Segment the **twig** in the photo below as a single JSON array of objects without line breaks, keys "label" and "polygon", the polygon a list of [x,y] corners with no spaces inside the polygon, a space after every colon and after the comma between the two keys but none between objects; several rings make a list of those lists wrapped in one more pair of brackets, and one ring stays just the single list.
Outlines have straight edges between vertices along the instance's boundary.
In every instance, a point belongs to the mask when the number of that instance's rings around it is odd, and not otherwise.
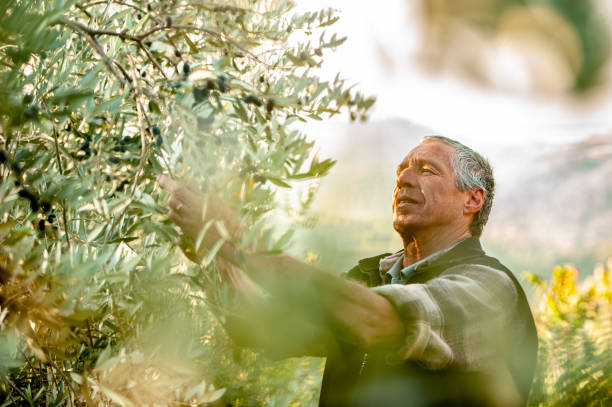
[{"label": "twig", "polygon": [[148,58],[162,75],[164,79],[169,80],[169,79],[157,61],[150,52],[147,47],[143,44],[141,40],[137,42],[138,46],[144,51]]},{"label": "twig", "polygon": [[[81,33],[87,42],[91,45],[94,50],[101,58],[111,72],[120,82],[125,87],[132,88],[130,76],[124,67],[115,60],[107,55],[93,35],[114,35],[126,39],[131,39],[137,42],[139,41],[137,37],[129,35],[125,33],[118,33],[114,31],[106,30],[94,30],[82,24],[71,20],[63,19],[57,24],[65,25]],[[142,91],[149,99],[157,99],[155,95],[151,93],[147,88]],[[122,77],[114,66],[116,66],[124,77]]]},{"label": "twig", "polygon": [[[129,3],[121,0],[111,0],[112,3],[123,5],[134,9],[140,12],[144,15],[145,14],[149,14],[156,22],[160,23],[163,21],[157,17],[151,12],[142,8],[138,5]],[[107,4],[110,2],[107,0],[99,0],[86,4],[80,7],[85,8],[103,4]]]},{"label": "twig", "polygon": [[[129,79],[126,71],[118,63],[107,56],[104,51],[93,36],[100,35],[116,36],[124,40],[129,40],[135,42],[144,50],[148,57],[164,76],[167,79],[166,75],[147,49],[143,46],[142,41],[154,34],[158,32],[172,29],[177,30],[182,30],[195,31],[215,37],[220,40],[231,44],[259,63],[268,66],[270,65],[262,61],[254,54],[234,41],[225,37],[225,35],[212,30],[194,25],[166,25],[162,23],[139,35],[133,35],[123,31],[104,30],[94,29],[75,21],[67,19],[63,19],[58,22],[83,33],[85,38],[101,57],[114,74],[118,77],[120,77],[112,67],[112,63],[117,64],[125,77]],[[126,84],[122,78],[122,83]]]},{"label": "twig", "polygon": [[134,97],[137,105],[138,121],[138,125],[140,130],[141,142],[141,155],[139,165],[135,177],[131,193],[132,197],[134,195],[137,184],[144,167],[144,163],[146,156],[146,141],[144,124],[143,119],[145,115],[143,107],[140,100],[141,93],[141,89],[138,84],[137,76],[135,66],[132,58],[129,54],[127,55],[130,65],[134,86]]},{"label": "twig", "polygon": [[76,7],[85,14],[91,19],[94,17],[88,12],[84,6],[77,4],[75,4],[75,8]]},{"label": "twig", "polygon": [[89,319],[87,319],[87,331],[89,342],[90,348],[91,346],[91,351],[93,352],[95,348],[93,343],[92,334],[91,330],[90,323]]},{"label": "twig", "polygon": [[[92,47],[101,58],[113,75],[120,81],[123,86],[129,86],[129,82],[118,73],[113,64],[119,64],[108,56],[94,37],[96,30],[92,30],[82,24],[67,19],[63,19],[58,22],[58,24],[65,25],[73,29],[82,33],[85,39]],[[121,72],[125,72],[124,68]]]},{"label": "twig", "polygon": [[20,48],[16,45],[10,44],[6,44],[8,45],[0,46],[0,51],[5,49],[8,48]]},{"label": "twig", "polygon": [[[71,248],[71,244],[70,237],[68,230],[68,221],[67,212],[65,204],[65,200],[62,200],[61,204],[62,208],[62,215],[64,227],[64,231],[67,243],[69,248]],[[58,164],[58,168],[61,176],[64,174],[61,159],[57,134],[57,130],[54,125],[53,130],[54,141],[56,157]]]},{"label": "twig", "polygon": [[68,26],[82,32],[89,34],[90,36],[101,35],[116,36],[121,38],[125,40],[138,41],[139,39],[138,37],[131,35],[124,31],[120,32],[120,31],[107,30],[93,29],[92,28],[73,20],[65,19],[61,19],[60,23]]},{"label": "twig", "polygon": [[10,385],[11,389],[12,388],[18,392],[21,397],[25,400],[28,400],[27,396],[16,386],[14,385],[10,379],[5,381]]}]

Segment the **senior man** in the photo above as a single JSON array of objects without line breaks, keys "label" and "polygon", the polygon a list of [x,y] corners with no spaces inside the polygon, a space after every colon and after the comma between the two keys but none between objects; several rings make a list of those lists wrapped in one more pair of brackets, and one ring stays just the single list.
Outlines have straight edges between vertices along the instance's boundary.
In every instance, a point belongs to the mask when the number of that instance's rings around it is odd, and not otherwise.
[{"label": "senior man", "polygon": [[[393,226],[402,238],[404,250],[362,260],[347,273],[348,279],[320,271],[288,256],[261,257],[239,253],[228,243],[222,250],[219,265],[230,282],[249,299],[248,316],[229,330],[237,336],[249,337],[248,322],[264,323],[278,331],[268,336],[248,338],[253,343],[284,350],[286,355],[313,354],[327,356],[320,401],[321,406],[438,406],[453,405],[488,406],[517,406],[526,404],[533,375],[537,351],[537,337],[532,315],[523,291],[513,274],[497,260],[486,255],[480,246],[479,239],[490,212],[494,193],[492,169],[486,159],[463,144],[445,137],[431,136],[412,149],[398,166],[393,197]],[[161,177],[159,183],[171,192],[169,217],[179,225],[187,235],[195,236],[201,227],[201,196],[166,177]],[[279,305],[286,305],[300,317],[289,320],[270,317]],[[232,217],[222,203],[209,201],[210,212],[229,221]],[[258,301],[258,292],[243,272],[268,291],[266,301]]]}]

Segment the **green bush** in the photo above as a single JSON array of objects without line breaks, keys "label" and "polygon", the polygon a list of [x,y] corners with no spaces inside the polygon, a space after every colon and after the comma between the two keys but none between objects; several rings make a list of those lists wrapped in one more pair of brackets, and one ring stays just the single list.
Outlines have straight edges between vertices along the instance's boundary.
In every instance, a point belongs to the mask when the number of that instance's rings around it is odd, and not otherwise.
[{"label": "green bush", "polygon": [[556,267],[553,272],[552,280],[548,285],[533,275],[527,276],[539,288],[535,314],[540,343],[538,366],[529,404],[535,406],[606,406],[612,404],[612,283],[609,267],[598,266],[593,274],[577,283],[578,271],[573,266]]}]

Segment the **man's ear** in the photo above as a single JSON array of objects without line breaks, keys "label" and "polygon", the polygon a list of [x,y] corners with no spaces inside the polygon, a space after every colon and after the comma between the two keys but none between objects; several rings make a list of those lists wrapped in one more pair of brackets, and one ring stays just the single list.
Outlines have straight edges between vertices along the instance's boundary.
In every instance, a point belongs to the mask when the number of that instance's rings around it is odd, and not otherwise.
[{"label": "man's ear", "polygon": [[485,196],[485,192],[482,188],[478,188],[470,191],[466,191],[466,197],[463,212],[465,214],[476,214],[482,207],[484,203]]}]

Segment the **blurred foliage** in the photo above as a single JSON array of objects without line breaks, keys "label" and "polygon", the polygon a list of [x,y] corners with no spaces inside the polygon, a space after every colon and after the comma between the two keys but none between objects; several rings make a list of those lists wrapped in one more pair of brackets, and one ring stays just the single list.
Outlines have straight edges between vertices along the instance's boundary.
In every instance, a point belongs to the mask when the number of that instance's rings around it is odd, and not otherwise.
[{"label": "blurred foliage", "polygon": [[538,289],[538,296],[536,304],[535,315],[540,344],[538,365],[529,404],[535,406],[607,406],[612,402],[612,277],[609,263],[607,267],[598,265],[593,274],[578,282],[578,270],[572,266],[555,267],[550,283],[546,283],[531,273],[526,276]]},{"label": "blurred foliage", "polygon": [[356,92],[338,77],[329,83],[316,76],[325,54],[345,40],[325,30],[338,19],[330,9],[294,15],[291,2],[271,0],[196,1],[64,0],[5,0],[0,3],[0,305],[0,403],[22,405],[149,405],[229,403],[236,405],[307,405],[316,402],[321,367],[319,360],[298,359],[272,363],[257,354],[234,347],[222,329],[223,311],[233,299],[215,269],[215,255],[224,239],[230,239],[223,224],[213,219],[206,228],[217,228],[222,240],[208,248],[200,264],[189,263],[181,253],[178,231],[165,216],[167,196],[154,182],[161,173],[198,182],[204,191],[225,199],[241,214],[251,231],[235,244],[247,251],[280,252],[291,243],[292,224],[279,224],[271,215],[276,208],[278,191],[308,180],[312,185],[284,210],[305,217],[318,179],[329,171],[334,161],[318,159],[309,140],[292,126],[296,121],[317,120],[345,111],[351,119],[365,119],[374,100]]},{"label": "blurred foliage", "polygon": [[[423,52],[429,67],[451,66],[471,78],[494,86],[528,88],[533,91],[546,92],[567,92],[578,94],[594,89],[607,80],[605,69],[611,55],[609,21],[612,17],[602,3],[594,0],[575,1],[571,0],[494,0],[490,1],[474,0],[457,1],[449,0],[421,1],[424,37]],[[512,83],[516,79],[521,83]]]}]

